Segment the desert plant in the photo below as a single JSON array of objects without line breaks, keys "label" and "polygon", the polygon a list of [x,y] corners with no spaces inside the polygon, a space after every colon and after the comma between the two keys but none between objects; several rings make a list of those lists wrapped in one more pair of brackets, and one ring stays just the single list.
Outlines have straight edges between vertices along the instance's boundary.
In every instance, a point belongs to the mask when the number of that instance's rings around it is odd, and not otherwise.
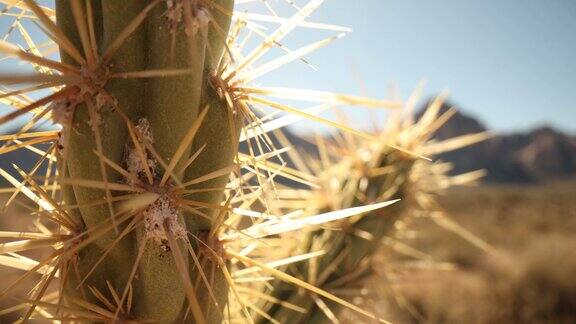
[{"label": "desert plant", "polygon": [[[221,1],[204,3],[185,1],[56,1],[56,25],[34,1],[25,1],[27,8],[34,13],[60,48],[61,63],[37,56],[32,61],[40,66],[55,68],[61,75],[49,74],[50,86],[63,85],[56,93],[3,118],[8,120],[31,109],[49,103],[51,116],[63,126],[60,136],[61,147],[49,153],[59,155],[58,169],[63,190],[63,203],[78,208],[60,214],[58,220],[79,243],[65,241],[64,245],[71,245],[52,267],[61,271],[64,295],[68,298],[83,299],[92,303],[98,303],[98,295],[77,289],[84,285],[102,293],[112,286],[120,298],[114,317],[150,318],[164,322],[175,321],[186,312],[181,308],[187,295],[193,317],[197,322],[217,321],[218,312],[202,313],[199,309],[207,304],[206,294],[193,294],[189,276],[195,278],[193,267],[188,267],[188,254],[184,252],[188,231],[197,235],[210,230],[211,223],[183,219],[186,193],[199,177],[198,173],[187,168],[186,162],[194,152],[193,140],[220,142],[220,146],[211,145],[203,153],[203,159],[214,159],[214,163],[200,169],[207,174],[225,168],[229,172],[237,145],[237,123],[225,101],[217,98],[211,82],[224,48],[233,1]],[[124,202],[144,202],[138,214],[117,205],[119,182],[124,182],[128,193],[143,193]],[[208,204],[219,199],[223,191],[215,190],[197,202]],[[232,123],[222,123],[216,139],[208,125],[230,119]],[[5,51],[28,58],[33,56],[4,44]],[[136,301],[131,309],[121,309],[129,292]],[[206,278],[216,286],[221,286],[222,277]],[[223,182],[215,175],[202,180],[217,183]],[[142,279],[131,285],[136,271]],[[213,267],[212,262],[203,262],[207,270]],[[83,240],[86,233],[99,233]],[[107,203],[93,205],[104,197]],[[33,306],[25,317],[31,316]],[[115,230],[104,230],[111,225]],[[159,174],[161,163],[164,172]]]},{"label": "desert plant", "polygon": [[[298,233],[290,252],[298,255],[322,251],[321,255],[307,262],[287,265],[284,271],[331,292],[358,287],[361,280],[371,274],[375,252],[392,236],[396,227],[400,226],[407,209],[424,211],[429,216],[448,229],[456,232],[483,249],[490,249],[485,243],[458,226],[443,214],[434,197],[450,185],[472,183],[483,175],[483,170],[452,177],[445,176],[450,166],[445,163],[433,163],[393,148],[399,146],[417,154],[428,156],[460,148],[486,139],[488,135],[483,133],[466,135],[439,142],[434,141],[431,137],[452,115],[454,110],[440,114],[444,95],[433,101],[419,120],[413,121],[410,104],[416,101],[411,97],[405,111],[390,118],[384,130],[377,130],[373,136],[380,138],[380,142],[368,142],[348,134],[341,134],[328,141],[319,136],[316,144],[318,158],[309,158],[307,164],[320,181],[320,189],[304,192],[301,198],[312,213],[345,209],[388,201],[397,198],[403,199],[389,208],[373,211],[320,226],[316,228],[311,227],[304,233]],[[276,280],[269,290],[271,295],[305,310],[301,312],[274,304],[262,306],[270,316],[282,323],[317,323],[338,321],[338,305],[315,294]]]},{"label": "desert plant", "polygon": [[[290,168],[267,161],[286,152],[269,142],[267,132],[307,117],[374,142],[378,138],[317,116],[318,111],[303,111],[265,97],[300,99],[331,105],[361,105],[373,107],[399,107],[398,102],[319,92],[282,88],[250,87],[248,82],[331,42],[341,34],[288,53],[264,64],[253,65],[273,47],[285,48],[280,42],[294,27],[307,26],[304,21],[323,1],[312,0],[288,19],[266,18],[281,25],[268,35],[251,25],[244,14],[237,16],[231,28],[232,0],[58,0],[54,11],[31,0],[4,1],[3,17],[15,17],[7,35],[18,30],[27,49],[2,41],[0,51],[29,63],[30,74],[3,72],[0,81],[12,88],[4,88],[1,100],[15,110],[0,117],[0,125],[31,112],[32,117],[19,132],[3,137],[2,153],[26,148],[41,155],[31,171],[14,166],[22,181],[2,169],[0,174],[15,187],[9,203],[21,194],[34,202],[32,229],[0,232],[0,264],[26,271],[0,295],[5,297],[13,287],[41,275],[27,298],[5,312],[26,309],[22,321],[35,317],[66,321],[111,322],[135,321],[218,323],[225,318],[252,321],[248,309],[274,320],[242,297],[235,271],[261,271],[376,319],[373,315],[320,288],[276,269],[278,263],[287,264],[316,256],[309,254],[291,256],[271,264],[259,261],[248,251],[268,246],[262,239],[340,218],[350,217],[388,206],[391,201],[321,213],[301,213],[296,219],[290,214],[272,216],[268,209],[256,209],[276,176],[301,180],[301,174]],[[22,21],[31,18],[60,50],[60,61],[43,53]],[[245,55],[239,54],[246,41],[239,37],[247,29],[265,39]],[[267,107],[294,115],[287,119],[259,118],[252,109]],[[60,130],[33,131],[41,120],[49,120],[61,126]],[[237,153],[239,140],[248,143],[247,155]],[[42,256],[32,259],[26,254],[33,250],[43,251]],[[320,28],[343,31],[341,27],[321,24]],[[42,164],[46,175],[38,177]],[[241,221],[251,218],[255,225]],[[266,144],[273,149],[264,153]]]}]

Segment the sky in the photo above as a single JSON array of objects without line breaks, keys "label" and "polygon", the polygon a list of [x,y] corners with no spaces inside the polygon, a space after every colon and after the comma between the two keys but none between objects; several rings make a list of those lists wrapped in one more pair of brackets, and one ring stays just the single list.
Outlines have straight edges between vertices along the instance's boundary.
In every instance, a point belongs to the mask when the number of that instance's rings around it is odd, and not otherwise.
[{"label": "sky", "polygon": [[[483,0],[479,1],[443,0],[325,0],[323,6],[308,20],[351,27],[354,32],[307,57],[318,71],[298,62],[290,64],[259,80],[261,85],[282,86],[359,94],[380,98],[385,97],[391,84],[395,85],[405,99],[423,78],[427,80],[424,100],[444,90],[449,90],[451,103],[484,122],[489,128],[501,132],[521,131],[547,124],[576,135],[576,0]],[[284,43],[295,49],[334,34],[299,28],[286,38]],[[346,108],[354,127],[367,129],[371,116],[367,109]],[[283,17],[293,14],[294,10],[286,5],[286,0],[267,0]],[[301,123],[295,129],[305,132],[318,128],[311,123]],[[301,6],[309,0],[293,0]]]},{"label": "sky", "polygon": [[[309,20],[345,25],[353,28],[354,32],[308,58],[319,72],[292,66],[278,71],[261,83],[280,85],[286,84],[306,88],[361,93],[374,97],[383,97],[391,83],[396,84],[403,96],[407,96],[423,77],[427,80],[426,95],[431,96],[445,89],[449,90],[451,102],[466,112],[479,118],[490,128],[502,132],[520,131],[546,124],[552,125],[570,133],[576,133],[576,0],[484,0],[480,1],[444,0],[326,0],[323,6]],[[353,114],[358,124],[366,120],[367,113]],[[284,0],[267,0],[272,4]],[[308,33],[300,29],[295,35]],[[366,86],[362,91],[361,82]]]}]

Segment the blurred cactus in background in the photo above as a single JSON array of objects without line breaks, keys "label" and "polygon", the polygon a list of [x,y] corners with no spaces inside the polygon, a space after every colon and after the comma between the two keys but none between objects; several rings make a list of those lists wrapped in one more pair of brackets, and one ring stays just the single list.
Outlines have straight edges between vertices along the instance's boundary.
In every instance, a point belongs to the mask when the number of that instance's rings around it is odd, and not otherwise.
[{"label": "blurred cactus in background", "polygon": [[[397,198],[403,199],[389,208],[374,211],[310,228],[284,239],[295,243],[286,253],[297,255],[322,251],[321,255],[305,263],[287,265],[285,271],[316,286],[332,292],[347,288],[358,287],[361,280],[372,274],[374,252],[392,237],[397,227],[401,227],[402,221],[408,210],[420,210],[449,228],[470,239],[484,249],[490,248],[444,216],[434,197],[452,185],[471,184],[484,175],[482,170],[453,177],[445,175],[451,166],[445,163],[433,163],[398,150],[392,147],[403,147],[417,154],[429,156],[456,149],[482,141],[489,135],[483,133],[466,135],[439,142],[434,141],[430,136],[452,116],[453,110],[440,115],[443,96],[433,101],[419,120],[415,121],[412,113],[414,98],[409,99],[405,110],[391,117],[383,130],[376,130],[374,136],[381,138],[380,142],[369,142],[347,134],[339,134],[328,140],[318,136],[316,142],[317,154],[301,157],[320,181],[320,189],[310,191],[301,191],[299,196],[289,191],[288,202],[303,205],[312,213],[333,211],[382,202]],[[306,310],[302,312],[272,304],[264,306],[267,313],[281,323],[317,323],[338,321],[337,304],[277,280],[270,289],[270,295]]]}]

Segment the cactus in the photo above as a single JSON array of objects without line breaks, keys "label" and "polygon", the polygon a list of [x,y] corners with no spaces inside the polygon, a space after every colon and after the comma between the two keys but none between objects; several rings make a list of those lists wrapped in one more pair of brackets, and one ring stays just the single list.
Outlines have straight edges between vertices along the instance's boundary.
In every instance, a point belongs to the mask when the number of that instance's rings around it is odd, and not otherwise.
[{"label": "cactus", "polygon": [[[64,300],[68,302],[78,299],[95,305],[118,297],[113,319],[150,319],[162,322],[177,322],[187,316],[199,323],[220,321],[225,299],[207,312],[208,298],[204,292],[196,294],[192,280],[200,276],[196,272],[215,273],[209,269],[224,266],[205,259],[198,268],[187,255],[188,232],[199,237],[210,231],[212,223],[198,220],[180,206],[189,201],[198,205],[219,203],[224,190],[216,190],[190,201],[185,191],[203,175],[215,175],[204,180],[219,185],[230,170],[237,147],[239,124],[225,100],[215,95],[216,68],[223,54],[233,3],[229,0],[204,2],[196,1],[77,1],[57,0],[55,9],[56,23],[33,1],[24,1],[27,8],[36,15],[60,49],[61,63],[36,56],[36,63],[59,70],[61,75],[51,75],[62,88],[48,99],[32,105],[37,107],[49,102],[51,115],[63,126],[59,147],[51,153],[59,156],[59,181],[64,187],[63,205],[78,207],[69,212],[61,210],[59,222],[76,241],[63,243],[73,245],[61,255],[53,267],[60,270]],[[203,153],[202,162],[215,160],[191,171],[185,163],[198,149],[198,143],[224,143],[210,146]],[[222,286],[222,276],[204,278],[216,287]],[[9,53],[24,56],[25,52],[6,46]],[[28,109],[23,109],[2,119],[9,120]],[[23,318],[28,318],[34,310],[33,306]],[[124,305],[130,293],[131,306]],[[221,128],[216,134],[209,127]],[[230,118],[233,123],[221,123]],[[214,215],[205,215],[210,221]],[[92,204],[103,199],[104,203]]]},{"label": "cactus", "polygon": [[[449,178],[444,174],[450,167],[444,163],[435,164],[394,149],[384,143],[389,142],[423,155],[432,155],[459,148],[484,140],[488,134],[465,135],[437,143],[430,140],[431,134],[449,119],[453,111],[440,114],[443,96],[432,102],[420,120],[415,123],[409,113],[412,107],[406,107],[406,112],[392,117],[383,131],[377,131],[375,135],[382,139],[378,142],[367,142],[352,136],[342,134],[327,142],[319,136],[316,144],[318,156],[308,157],[309,165],[320,180],[320,189],[306,193],[301,198],[311,212],[326,212],[401,198],[402,200],[389,208],[376,210],[338,221],[319,228],[311,228],[292,240],[287,234],[283,242],[295,241],[294,245],[286,253],[299,255],[322,251],[320,255],[306,263],[290,264],[282,270],[333,293],[341,289],[358,288],[363,279],[372,274],[372,258],[377,250],[401,223],[408,210],[421,209],[443,224],[450,224],[454,230],[454,224],[443,215],[434,197],[447,187],[456,184],[472,183],[483,175],[482,170]],[[260,307],[269,315],[281,323],[320,323],[337,322],[339,305],[320,296],[276,280],[267,289],[272,297],[294,306],[290,308],[267,302]],[[461,228],[456,228],[459,233],[484,249],[489,249],[483,242]],[[260,317],[260,322],[267,322],[268,318]]]}]

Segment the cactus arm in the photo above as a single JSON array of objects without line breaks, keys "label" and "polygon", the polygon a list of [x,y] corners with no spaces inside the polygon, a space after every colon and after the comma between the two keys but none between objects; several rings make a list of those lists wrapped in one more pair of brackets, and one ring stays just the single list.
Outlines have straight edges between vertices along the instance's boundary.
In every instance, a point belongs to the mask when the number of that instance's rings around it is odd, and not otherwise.
[{"label": "cactus arm", "polygon": [[[205,75],[200,106],[200,112],[207,108],[206,116],[193,142],[191,152],[203,151],[185,173],[185,181],[191,180],[209,173],[232,165],[237,152],[239,135],[241,124],[239,118],[228,105],[224,99],[219,97],[216,90],[211,83],[211,78],[215,77],[217,66],[223,54],[227,35],[231,20],[232,9],[234,4],[234,0],[220,0],[206,2],[211,18],[207,38],[207,42],[204,66]],[[210,323],[221,323],[228,297],[228,284],[221,268],[222,263],[215,261],[211,255],[204,253],[199,253],[202,270],[198,270],[190,257],[190,276],[199,288],[197,294],[199,302],[205,311],[206,321]],[[187,230],[197,236],[203,236],[211,230],[214,225],[206,219],[187,215],[186,220]],[[190,200],[215,205],[220,205],[225,193],[221,190],[195,194],[185,197]],[[226,186],[229,177],[225,175],[202,183],[202,188],[222,188]],[[213,298],[205,292],[208,288],[202,277],[202,272],[209,284],[218,305],[214,305]],[[213,220],[217,214],[216,210],[208,209],[202,211]],[[195,244],[197,251],[202,249],[202,244]],[[186,323],[193,323],[193,319],[189,315]]]},{"label": "cactus arm", "polygon": [[[204,21],[202,8],[197,10],[197,16],[189,17],[193,13],[187,14],[182,12],[180,21],[173,21],[170,12],[178,9],[169,9],[163,4],[156,7],[147,21],[148,42],[147,46],[148,56],[147,69],[152,70],[162,70],[183,69],[190,70],[188,74],[178,76],[151,78],[146,86],[146,115],[151,125],[155,141],[155,147],[161,157],[169,163],[183,138],[198,115],[201,97],[204,74],[204,57],[206,44],[207,28]],[[190,153],[189,147],[184,154],[182,160],[186,160]],[[185,24],[198,24],[198,28],[190,27],[185,27]],[[182,175],[175,175],[181,179]]]},{"label": "cactus arm", "polygon": [[[200,127],[193,144],[186,148],[174,170],[183,170],[180,165],[196,152],[195,142],[205,142],[206,148],[194,164],[180,174],[173,174],[179,182],[188,180],[197,175],[201,176],[224,164],[231,164],[233,155],[227,152],[235,152],[236,143],[231,140],[227,106],[222,107],[222,101],[212,98],[206,100],[205,94],[211,91],[209,79],[211,69],[205,68],[211,64],[204,58],[220,56],[224,46],[224,37],[214,37],[214,32],[209,26],[215,9],[200,6],[194,7],[189,3],[183,2],[184,13],[181,22],[167,20],[163,7],[156,8],[147,24],[149,40],[148,47],[148,70],[190,69],[190,73],[182,76],[151,79],[147,85],[146,96],[146,116],[150,123],[155,141],[155,146],[161,158],[168,164],[176,162],[171,160],[189,129],[203,109],[210,109]],[[167,314],[186,316],[187,320],[199,322],[200,318],[208,323],[219,323],[227,295],[227,289],[220,270],[213,271],[218,266],[207,258],[203,259],[203,271],[217,297],[220,309],[213,305],[213,301],[206,292],[207,287],[203,283],[199,284],[199,271],[187,255],[174,255],[185,261],[190,270],[190,277],[196,284],[196,301],[189,293],[188,298],[191,306],[199,302],[203,313],[199,318],[185,313],[189,303],[182,303],[186,295],[182,283],[182,274],[178,269],[173,258],[162,257],[166,252],[149,242],[139,271],[145,276],[145,287],[137,294],[140,301],[138,316],[144,318],[157,318],[166,322],[176,320]],[[197,216],[186,215],[186,224],[189,232],[198,237]],[[209,203],[220,204],[223,192],[219,192]],[[178,240],[178,251],[187,251],[183,244],[191,244],[185,240]],[[212,50],[208,50],[208,42],[221,53],[217,54]],[[208,181],[201,186],[210,188],[214,181]],[[187,26],[192,25],[197,26],[198,30]],[[192,14],[187,14],[188,9],[192,9]],[[212,2],[216,7],[219,1]],[[220,18],[222,25],[227,23]],[[226,16],[228,26],[230,17]],[[197,251],[198,245],[192,244]],[[227,0],[229,6],[233,3]]]},{"label": "cactus arm", "polygon": [[[97,147],[90,116],[86,105],[80,104],[74,111],[72,127],[64,136],[68,136],[69,147],[65,148],[68,152],[68,167],[71,178],[102,180],[100,166],[97,162],[99,157],[94,153]],[[103,155],[121,165],[125,142],[117,139],[125,139],[127,135],[124,121],[113,111],[112,107],[95,107],[100,118],[99,127],[101,135]],[[103,47],[107,46],[120,32],[130,20],[130,13],[136,15],[147,1],[139,1],[104,1],[101,6],[102,14],[102,35]],[[142,46],[145,36],[140,30],[129,37],[111,61],[109,67],[112,72],[140,70],[144,68],[145,58],[142,52]],[[128,115],[132,115],[140,109],[141,91],[140,81],[118,79],[109,81],[105,89],[118,103],[118,107]],[[71,12],[69,1],[60,0],[56,2],[58,26],[80,47],[75,24]],[[110,219],[109,211],[106,206],[98,207],[80,208],[84,221],[89,229]],[[95,189],[74,186],[77,202],[82,204],[103,198],[103,191]],[[97,240],[102,246],[112,240],[113,235]],[[92,4],[96,17],[100,11],[99,6],[100,1],[94,1]],[[123,13],[121,17],[114,19],[107,12]],[[62,59],[65,63],[72,63],[71,59],[63,52]],[[110,174],[108,181],[119,180],[118,176]],[[94,25],[99,26],[99,22]]]},{"label": "cactus arm", "polygon": [[[232,165],[237,152],[240,129],[240,122],[239,118],[226,103],[223,99],[219,98],[212,86],[207,86],[203,99],[205,104],[203,109],[210,109],[196,137],[191,150],[196,151],[202,149],[202,153],[197,158],[191,167],[186,170],[185,179],[190,180],[224,168]],[[223,190],[196,193],[189,195],[188,199],[195,201],[212,204],[220,204],[224,195]],[[212,226],[211,222],[204,218],[194,218],[189,221],[187,225],[190,232],[209,231]],[[228,182],[229,176],[225,175],[202,183],[202,188],[224,188]],[[202,212],[214,219],[218,211],[213,209],[207,209]],[[199,189],[201,186],[196,186],[191,189]]]},{"label": "cactus arm", "polygon": [[[194,17],[189,4],[179,8],[167,6],[163,3],[154,9],[146,23],[147,41],[147,70],[189,70],[188,74],[175,76],[151,78],[146,85],[145,100],[145,116],[150,125],[156,151],[166,164],[170,164],[180,144],[197,117],[200,103],[204,73],[204,58],[207,28],[203,28],[197,11]],[[135,308],[137,318],[146,318],[167,323],[177,321],[182,307],[187,307],[185,288],[182,283],[183,277],[179,264],[188,264],[187,254],[172,254],[173,250],[186,251],[183,244],[189,244],[184,240],[173,241],[180,246],[163,246],[152,240],[147,239],[147,233],[140,232],[138,242],[146,245],[139,267],[140,278],[138,283],[135,296],[139,302]],[[183,152],[175,170],[189,157],[191,148],[187,147]],[[176,181],[181,182],[183,174],[175,174]],[[189,25],[197,23],[201,26],[196,30]],[[181,214],[178,221],[184,226]]]},{"label": "cactus arm", "polygon": [[[185,179],[187,181],[232,165],[234,159],[237,154],[241,124],[240,116],[234,113],[225,100],[219,96],[210,79],[216,77],[218,64],[225,53],[226,38],[231,22],[232,11],[234,4],[233,0],[208,1],[211,19],[207,37],[207,42],[204,67],[205,76],[200,109],[208,109],[205,119],[198,132],[192,146],[192,152],[202,151],[191,167],[186,170]],[[222,263],[217,262],[209,255],[203,254],[202,259],[202,270],[216,298],[217,307],[209,294],[203,293],[197,294],[200,303],[206,311],[206,319],[208,323],[221,323],[228,297],[228,284],[221,268]],[[218,205],[223,201],[224,191],[208,191],[189,195],[188,199],[213,205]],[[190,233],[208,233],[215,225],[206,219],[194,217],[187,217],[187,228]],[[204,188],[224,188],[228,182],[229,176],[223,176],[209,180],[202,184]],[[201,291],[207,289],[199,270],[195,268],[195,264],[190,260],[190,275],[197,284]],[[217,214],[216,210],[208,209],[203,212],[213,220]],[[193,323],[192,319],[188,316],[188,323]]]},{"label": "cactus arm", "polygon": [[[407,202],[402,201],[383,210],[377,210],[362,216],[356,221],[344,224],[341,231],[334,231],[322,229],[311,232],[303,239],[295,254],[307,253],[320,249],[326,252],[323,256],[319,257],[317,268],[330,271],[324,273],[320,271],[315,278],[310,278],[309,268],[306,264],[294,265],[285,269],[287,273],[309,280],[318,287],[327,290],[353,286],[370,273],[370,268],[365,266],[364,262],[373,256],[385,235],[389,234],[393,230],[395,222],[402,216]],[[288,324],[307,323],[327,323],[331,321],[316,304],[310,294],[301,292],[297,288],[279,281],[275,281],[272,295],[277,298],[301,307],[307,310],[306,314],[299,313],[292,310],[274,305],[268,308],[267,314],[280,322]],[[382,158],[381,166],[388,165],[395,165],[395,171],[387,175],[374,177],[369,180],[367,194],[368,198],[373,200],[378,197],[385,200],[394,197],[403,197],[405,193],[407,178],[413,164],[412,160],[397,157],[402,153],[388,151]],[[336,315],[341,306],[327,299],[322,299]],[[368,240],[354,235],[355,230],[369,233],[372,239]],[[350,205],[355,206],[363,205],[362,202],[352,199]],[[259,319],[258,323],[264,323],[267,319]],[[321,247],[313,243],[321,241]],[[387,196],[381,198],[385,191]]]},{"label": "cactus arm", "polygon": [[[102,171],[98,156],[94,153],[98,148],[87,104],[80,104],[75,108],[71,127],[64,131],[65,141],[68,145],[64,148],[69,176],[76,179],[90,179],[102,181]],[[122,25],[127,23],[130,13],[137,13],[141,8],[143,1],[133,1],[111,2],[91,1],[93,18],[97,40],[103,42],[97,47],[104,47],[118,34]],[[106,287],[106,279],[119,289],[127,284],[129,265],[133,257],[131,235],[120,241],[93,273],[86,283],[104,292],[108,291]],[[96,108],[96,98],[88,98],[92,101],[92,108],[99,109],[91,114],[98,116],[100,122],[97,126],[100,133],[102,154],[111,160],[121,164],[125,142],[117,140],[126,138],[126,130],[123,121],[108,107]],[[145,35],[136,31],[126,42],[111,62],[110,70],[124,69],[129,70],[142,69],[144,61],[141,52],[141,45]],[[79,252],[78,268],[82,277],[88,273],[105,248],[114,241],[117,233],[109,230]],[[104,89],[118,101],[124,111],[128,112],[138,110],[138,88],[126,80],[111,81]],[[82,48],[80,42],[69,1],[60,0],[56,2],[57,24],[77,48]],[[88,229],[94,228],[110,220],[110,209],[105,205],[79,208],[83,222]],[[73,186],[74,195],[67,194],[65,198],[68,204],[85,204],[104,198],[107,194],[102,190]],[[125,6],[124,14],[114,20],[109,17],[104,18],[112,3]],[[63,52],[61,58],[64,63],[74,64],[73,60]],[[108,173],[108,181],[119,180],[118,176]],[[72,282],[66,285],[72,290],[77,289],[76,283]]]}]

